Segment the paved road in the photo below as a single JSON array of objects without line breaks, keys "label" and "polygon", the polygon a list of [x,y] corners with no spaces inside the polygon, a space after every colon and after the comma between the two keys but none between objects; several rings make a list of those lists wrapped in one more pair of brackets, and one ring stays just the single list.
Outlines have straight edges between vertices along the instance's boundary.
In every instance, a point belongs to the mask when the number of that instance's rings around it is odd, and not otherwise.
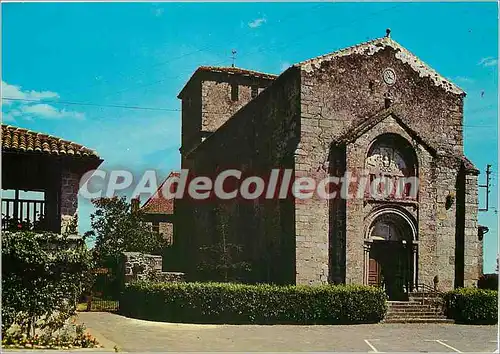
[{"label": "paved road", "polygon": [[112,348],[115,344],[123,351],[131,352],[162,351],[219,351],[248,352],[263,351],[267,352],[286,351],[338,351],[377,352],[482,352],[491,353],[495,351],[497,346],[496,341],[497,326],[471,326],[448,324],[384,324],[340,326],[293,326],[283,325],[269,326],[247,325],[200,325],[153,322],[133,319],[109,313],[89,313],[81,312],[78,320],[84,323],[101,341],[105,347]]}]

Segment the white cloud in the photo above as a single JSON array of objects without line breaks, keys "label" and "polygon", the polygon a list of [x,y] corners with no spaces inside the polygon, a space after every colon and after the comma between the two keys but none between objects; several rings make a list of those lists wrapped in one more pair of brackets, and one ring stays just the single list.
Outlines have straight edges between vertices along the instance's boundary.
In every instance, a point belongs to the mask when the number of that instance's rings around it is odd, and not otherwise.
[{"label": "white cloud", "polygon": [[[33,91],[35,90],[27,91],[23,91],[21,86],[12,85],[2,81],[2,97],[7,98],[11,98],[19,100],[28,100],[39,101],[45,99],[55,99],[60,97],[57,93],[49,91]],[[9,104],[13,102],[9,100],[3,100],[2,104]]]},{"label": "white cloud", "polygon": [[39,118],[56,119],[70,118],[75,119],[84,119],[84,114],[80,112],[57,108],[52,105],[42,102],[46,99],[56,99],[60,97],[56,92],[46,91],[23,90],[20,86],[12,85],[2,81],[2,98],[11,98],[15,100],[2,99],[2,107],[4,107],[2,113],[4,121],[14,121],[18,118],[27,119]]},{"label": "white cloud", "polygon": [[253,20],[254,21],[248,23],[248,26],[251,28],[257,28],[259,27],[266,22],[266,19],[264,18],[260,18]]},{"label": "white cloud", "polygon": [[59,109],[55,107],[45,103],[37,103],[37,104],[26,106],[21,106],[21,111],[23,115],[34,116],[46,118],[56,119],[69,118],[82,119],[86,116],[83,113],[71,111],[68,111],[64,109]]},{"label": "white cloud", "polygon": [[43,103],[38,103],[40,104],[29,105],[21,107],[21,111],[23,114],[36,116],[46,118],[57,119],[68,118],[83,119],[85,114],[78,112],[72,111],[68,111],[64,109],[58,109],[51,105]]},{"label": "white cloud", "polygon": [[485,67],[493,66],[497,65],[498,61],[497,58],[491,57],[484,57],[479,61],[478,65]]},{"label": "white cloud", "polygon": [[164,11],[164,9],[160,8],[159,8],[155,10],[154,13],[156,17],[159,17],[163,15]]}]

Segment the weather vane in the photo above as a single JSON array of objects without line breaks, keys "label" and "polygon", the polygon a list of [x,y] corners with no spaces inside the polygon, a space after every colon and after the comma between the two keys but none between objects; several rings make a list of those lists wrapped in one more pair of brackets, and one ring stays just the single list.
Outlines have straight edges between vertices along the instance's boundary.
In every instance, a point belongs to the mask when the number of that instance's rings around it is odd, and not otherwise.
[{"label": "weather vane", "polygon": [[237,51],[234,49],[231,51],[232,55],[231,57],[232,61],[232,67],[235,67],[235,63],[236,55]]}]

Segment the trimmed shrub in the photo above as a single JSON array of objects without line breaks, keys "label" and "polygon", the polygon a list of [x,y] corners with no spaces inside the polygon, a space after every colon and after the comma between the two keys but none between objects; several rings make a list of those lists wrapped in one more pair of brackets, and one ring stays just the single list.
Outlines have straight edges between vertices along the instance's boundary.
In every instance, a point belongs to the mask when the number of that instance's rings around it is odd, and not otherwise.
[{"label": "trimmed shrub", "polygon": [[463,288],[448,292],[445,296],[446,302],[446,307],[447,317],[454,319],[457,323],[478,324],[496,324],[498,317],[498,291],[473,288]]},{"label": "trimmed shrub", "polygon": [[478,288],[481,289],[497,290],[498,292],[498,274],[494,273],[490,273],[492,274],[485,274],[480,277],[477,284]]},{"label": "trimmed shrub", "polygon": [[199,323],[266,324],[331,324],[372,323],[378,322],[384,317],[386,310],[386,296],[382,289],[365,286],[342,286],[338,285],[306,286],[249,285],[230,283],[159,283],[135,282],[127,285],[120,301],[120,312],[126,316],[157,321]]}]

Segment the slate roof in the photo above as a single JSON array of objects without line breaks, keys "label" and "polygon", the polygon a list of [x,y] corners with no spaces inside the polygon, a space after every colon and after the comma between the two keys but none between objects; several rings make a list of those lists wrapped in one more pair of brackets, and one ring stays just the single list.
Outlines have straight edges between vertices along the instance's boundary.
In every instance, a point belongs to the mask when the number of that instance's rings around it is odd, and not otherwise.
[{"label": "slate roof", "polygon": [[215,73],[223,73],[233,75],[243,76],[257,78],[261,79],[272,80],[277,79],[278,75],[271,74],[250,70],[241,68],[233,67],[228,67],[206,66],[199,66],[184,86],[180,92],[177,97],[180,99],[184,90],[190,83],[193,79],[196,76],[200,73],[204,72]]},{"label": "slate roof", "polygon": [[[179,172],[171,172],[168,177],[164,180],[158,188],[154,195],[149,198],[141,208],[144,213],[151,214],[174,214],[174,200],[165,198],[162,192],[163,185],[172,177],[179,177]],[[171,187],[171,192],[175,191]]]},{"label": "slate roof", "polygon": [[94,151],[82,145],[53,136],[37,132],[22,128],[2,124],[1,137],[1,143],[2,151],[25,152],[29,152],[53,155],[62,155],[78,157],[86,157],[99,158],[98,154]]}]

